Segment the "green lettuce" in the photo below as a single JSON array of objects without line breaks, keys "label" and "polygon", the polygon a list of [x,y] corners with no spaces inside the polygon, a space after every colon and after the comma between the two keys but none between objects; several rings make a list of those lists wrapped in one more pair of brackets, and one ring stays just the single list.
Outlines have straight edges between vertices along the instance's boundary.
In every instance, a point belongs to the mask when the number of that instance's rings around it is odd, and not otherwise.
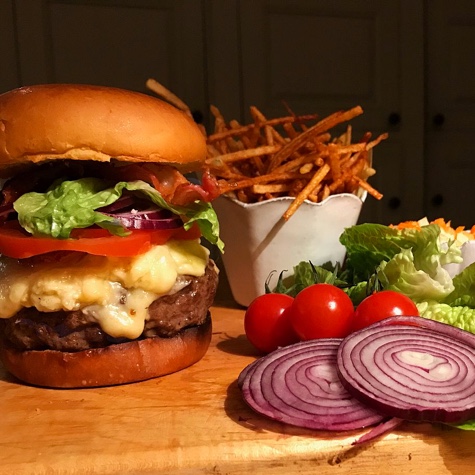
[{"label": "green lettuce", "polygon": [[36,236],[43,236],[64,239],[69,238],[73,229],[97,225],[108,230],[113,234],[123,236],[128,234],[119,221],[98,211],[102,207],[110,205],[120,198],[124,190],[135,193],[160,207],[168,210],[184,218],[184,228],[188,229],[196,222],[204,238],[218,247],[222,251],[224,247],[223,243],[219,237],[219,223],[215,212],[210,203],[197,201],[189,206],[184,207],[171,205],[166,202],[158,191],[148,184],[140,180],[129,182],[119,182],[113,187],[108,187],[103,180],[96,178],[85,178],[77,180],[57,182],[44,193],[29,192],[23,195],[15,201],[14,206],[21,226],[30,233]]},{"label": "green lettuce", "polygon": [[[467,266],[456,276],[452,277],[444,266],[462,263],[462,242],[449,239],[441,231],[440,227],[434,224],[423,225],[420,230],[412,229],[397,230],[389,227],[375,224],[356,225],[345,230],[340,239],[347,249],[346,271],[352,276],[348,292],[351,297],[354,288],[359,288],[365,276],[375,273],[382,287],[403,293],[415,301],[422,316],[455,326],[475,333],[475,263]],[[355,304],[359,303],[352,298]]]},{"label": "green lettuce", "polygon": [[346,260],[342,269],[333,269],[327,266],[314,266],[308,262],[301,262],[294,267],[292,276],[286,280],[292,284],[285,291],[294,295],[300,290],[313,283],[326,281],[323,271],[329,274],[336,272],[336,284],[345,290],[356,306],[370,293],[381,288],[394,290],[406,294],[416,302],[433,301],[459,305],[475,305],[475,289],[474,274],[467,269],[462,273],[465,277],[452,278],[444,265],[462,262],[461,244],[440,239],[440,226],[434,225],[423,226],[421,230],[411,229],[398,230],[387,226],[376,224],[363,224],[347,228],[340,237],[340,242],[346,247]]},{"label": "green lettuce", "polygon": [[[413,261],[415,269],[425,272],[432,278],[438,281],[438,274],[442,266],[453,262],[460,263],[462,259],[460,246],[450,242],[443,243],[439,240],[440,234],[440,227],[434,224],[423,226],[421,230],[411,229],[398,230],[387,226],[367,223],[346,228],[340,237],[340,241],[345,247],[347,252],[346,265],[355,280],[363,280],[373,273],[382,262],[389,262],[404,250],[411,250],[413,255],[409,258]],[[441,278],[445,280],[445,274]]]},{"label": "green lettuce", "polygon": [[444,302],[453,306],[468,306],[475,309],[475,263],[468,266],[453,278],[454,291],[445,298]]},{"label": "green lettuce", "polygon": [[368,278],[372,273],[376,273],[383,288],[401,292],[409,296],[416,302],[421,302],[430,300],[440,302],[444,301],[452,295],[466,294],[466,289],[461,291],[460,286],[465,279],[459,281],[452,279],[448,271],[443,267],[449,264],[462,262],[461,244],[441,236],[441,228],[435,224],[424,225],[420,230],[414,229],[406,229],[398,230],[387,226],[376,224],[364,224],[347,228],[340,237],[340,241],[346,248],[347,254],[346,267],[352,277],[354,285]]},{"label": "green lettuce", "polygon": [[434,266],[434,255],[428,257],[427,264],[419,258],[419,263],[417,257],[418,249],[404,249],[388,261],[383,261],[378,268],[377,273],[382,285],[385,289],[397,291],[406,295],[416,302],[433,299],[437,301],[441,300],[447,296],[454,290],[454,286],[448,272],[442,267],[439,260]]},{"label": "green lettuce", "polygon": [[439,320],[475,332],[475,303],[475,263],[468,266],[453,279],[445,267],[450,264],[458,264],[463,261],[461,249],[463,242],[450,239],[437,224],[427,224],[418,229],[397,229],[383,225],[367,223],[346,228],[339,239],[346,249],[346,260],[343,268],[333,269],[327,266],[314,266],[308,262],[298,263],[293,270],[293,274],[281,283],[280,291],[294,295],[303,288],[316,282],[327,281],[324,274],[333,275],[334,283],[344,289],[353,301],[354,305],[358,305],[369,293],[382,288],[398,291],[412,298],[419,307],[422,316]]},{"label": "green lettuce", "polygon": [[431,301],[415,303],[421,316],[426,318],[454,326],[472,333],[475,333],[475,308],[471,308],[466,306],[452,306],[448,304]]},{"label": "green lettuce", "polygon": [[464,430],[475,430],[475,420],[471,420],[459,425],[455,425],[456,428]]},{"label": "green lettuce", "polygon": [[410,246],[411,241],[401,234],[396,230],[383,225],[375,224],[362,224],[345,229],[339,240],[347,249],[346,266],[351,273],[354,281],[366,280],[371,276],[382,261],[387,261],[400,252],[402,248]]}]

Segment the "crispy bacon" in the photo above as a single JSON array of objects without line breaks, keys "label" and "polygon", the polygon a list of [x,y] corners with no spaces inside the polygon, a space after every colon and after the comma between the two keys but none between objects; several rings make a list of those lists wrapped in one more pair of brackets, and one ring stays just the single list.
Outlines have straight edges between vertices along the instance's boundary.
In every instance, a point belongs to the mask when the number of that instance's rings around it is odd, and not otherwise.
[{"label": "crispy bacon", "polygon": [[[202,184],[194,183],[190,182],[186,177],[173,166],[160,164],[134,164],[114,169],[118,179],[129,180],[141,180],[147,182],[160,192],[164,199],[171,204],[179,206],[186,206],[197,200],[208,202],[216,198],[220,193],[217,181],[210,174],[208,170],[204,172],[202,178]],[[117,173],[122,174],[122,178],[118,177]]]},{"label": "crispy bacon", "polygon": [[209,202],[219,196],[219,189],[217,181],[212,177],[208,171],[204,171],[202,178],[202,183],[201,185],[189,182],[179,184],[176,188],[171,201],[173,204],[185,206],[197,200]]},{"label": "crispy bacon", "polygon": [[222,194],[221,189],[217,180],[211,173],[208,169],[203,172],[201,182],[202,180],[202,186],[204,190],[208,193],[208,201],[212,201]]}]

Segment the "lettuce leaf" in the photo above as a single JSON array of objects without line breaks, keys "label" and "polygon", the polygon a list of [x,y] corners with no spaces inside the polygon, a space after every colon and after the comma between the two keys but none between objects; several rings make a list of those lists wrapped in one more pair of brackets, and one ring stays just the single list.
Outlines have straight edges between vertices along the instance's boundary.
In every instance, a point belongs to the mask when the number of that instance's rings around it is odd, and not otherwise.
[{"label": "lettuce leaf", "polygon": [[[347,252],[345,264],[338,272],[332,268],[316,266],[308,262],[301,262],[295,266],[293,275],[286,279],[291,282],[290,293],[294,295],[307,286],[318,281],[325,281],[325,274],[335,277],[335,284],[344,289],[355,305],[359,304],[369,292],[379,290],[375,285],[403,293],[415,301],[418,305],[423,316],[459,327],[475,333],[475,262],[467,265],[462,271],[453,277],[445,266],[463,262],[463,242],[456,241],[441,233],[441,228],[435,224],[424,225],[421,229],[395,229],[384,225],[367,223],[346,228],[339,239],[345,247]],[[280,291],[286,288],[281,286]]]},{"label": "lettuce leaf", "polygon": [[475,333],[475,308],[471,308],[467,306],[452,306],[448,304],[431,301],[415,303],[422,317],[437,321],[454,326],[472,333]]},{"label": "lettuce leaf", "polygon": [[128,232],[119,221],[98,211],[102,207],[110,205],[120,198],[124,190],[136,193],[162,208],[166,209],[184,218],[184,228],[189,229],[195,222],[199,227],[203,237],[223,251],[224,245],[219,237],[219,223],[215,212],[210,203],[198,201],[186,207],[174,206],[167,203],[158,191],[147,183],[140,180],[129,182],[119,182],[113,187],[108,187],[103,180],[96,178],[85,178],[77,180],[56,182],[49,190],[43,193],[30,192],[23,195],[15,201],[14,206],[21,226],[30,233],[36,236],[43,236],[64,239],[69,238],[72,230],[78,228],[85,228],[95,224],[108,230],[113,234],[125,236]]},{"label": "lettuce leaf", "polygon": [[348,295],[352,301],[355,306],[359,305],[369,294],[371,291],[371,284],[366,281],[361,281],[349,287],[343,288],[343,289]]},{"label": "lettuce leaf", "polygon": [[462,261],[460,246],[455,243],[440,239],[440,226],[433,224],[424,226],[420,229],[407,229],[399,230],[383,225],[368,223],[347,228],[340,237],[340,242],[346,247],[347,253],[346,267],[352,276],[354,285],[368,278],[373,272],[377,273],[383,287],[404,293],[416,301],[432,300],[441,301],[450,295],[455,289],[452,279],[444,267],[448,263],[458,262]]},{"label": "lettuce leaf", "polygon": [[[420,262],[417,266],[417,261],[422,259],[417,259],[417,250],[405,249],[388,261],[383,261],[378,270],[378,277],[383,287],[388,290],[393,290],[405,294],[415,301],[434,300],[439,301],[445,298],[454,290],[454,286],[448,273],[440,264],[434,267],[433,262],[427,264]],[[433,255],[427,259],[433,261]]]},{"label": "lettuce leaf", "polygon": [[396,230],[383,225],[367,223],[347,228],[340,237],[340,241],[346,248],[346,266],[350,271],[355,282],[368,279],[371,276],[382,261],[387,261],[400,252],[401,248],[408,247],[411,243]]},{"label": "lettuce leaf", "polygon": [[475,309],[475,263],[468,266],[457,275],[453,279],[454,291],[444,299],[444,302],[453,306],[468,306]]},{"label": "lettuce leaf", "polygon": [[452,426],[462,430],[475,430],[475,420],[470,420],[472,421],[468,421],[462,424],[456,425],[454,425]]}]

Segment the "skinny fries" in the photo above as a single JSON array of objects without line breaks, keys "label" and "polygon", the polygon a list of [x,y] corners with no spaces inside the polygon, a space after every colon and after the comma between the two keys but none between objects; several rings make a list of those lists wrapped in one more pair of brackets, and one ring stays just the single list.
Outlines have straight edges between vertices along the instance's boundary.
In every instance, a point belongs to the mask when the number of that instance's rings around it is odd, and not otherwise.
[{"label": "skinny fries", "polygon": [[344,133],[336,137],[332,137],[332,129],[362,114],[360,105],[345,111],[339,111],[317,121],[317,115],[296,115],[286,106],[289,115],[279,118],[267,119],[261,111],[254,106],[250,108],[253,123],[242,125],[234,120],[227,122],[217,107],[211,105],[211,111],[215,119],[214,132],[207,137],[208,155],[206,162],[209,172],[217,178],[222,193],[232,196],[243,202],[251,203],[288,195],[295,198],[282,217],[287,221],[305,200],[318,202],[335,193],[351,193],[359,195],[364,191],[379,200],[383,196],[366,181],[376,172],[372,166],[372,149],[389,135],[385,133],[371,141],[371,133],[366,133],[359,141],[352,143],[352,127],[348,124]]}]

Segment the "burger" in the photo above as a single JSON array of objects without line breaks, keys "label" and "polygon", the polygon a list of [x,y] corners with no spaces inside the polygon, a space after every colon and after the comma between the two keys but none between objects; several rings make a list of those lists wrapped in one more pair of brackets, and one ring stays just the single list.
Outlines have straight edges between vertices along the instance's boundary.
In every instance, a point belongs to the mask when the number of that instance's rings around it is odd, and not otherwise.
[{"label": "burger", "polygon": [[86,85],[50,84],[19,88],[0,95],[0,174],[3,182],[0,207],[0,358],[6,370],[21,381],[34,385],[58,388],[96,387],[136,382],[179,371],[199,361],[208,350],[212,329],[210,311],[217,287],[218,273],[202,238],[222,250],[217,217],[210,203],[217,194],[217,184],[202,167],[206,154],[206,137],[189,115],[170,104],[150,95],[114,88]]}]

